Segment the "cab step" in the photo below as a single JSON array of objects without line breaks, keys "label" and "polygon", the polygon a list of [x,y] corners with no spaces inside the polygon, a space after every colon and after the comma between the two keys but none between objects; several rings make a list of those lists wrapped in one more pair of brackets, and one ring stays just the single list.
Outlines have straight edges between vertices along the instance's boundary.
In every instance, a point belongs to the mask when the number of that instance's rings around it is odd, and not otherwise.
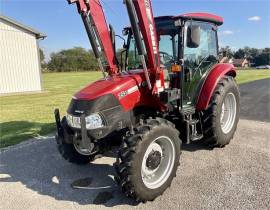
[{"label": "cab step", "polygon": [[203,137],[203,135],[201,134],[194,134],[196,135],[191,135],[190,138],[191,141],[198,141],[202,139]]},{"label": "cab step", "polygon": [[[201,122],[194,114],[189,114],[185,116],[186,130],[186,141],[188,145],[191,141],[197,141],[202,139],[203,138]],[[192,113],[192,109],[189,109],[190,113]]]},{"label": "cab step", "polygon": [[191,120],[187,120],[186,122],[190,125],[195,125],[200,122],[198,119],[193,119]]},{"label": "cab step", "polygon": [[181,110],[180,111],[181,114],[185,116],[187,116],[195,114],[196,111],[194,107],[188,107],[184,108]]}]

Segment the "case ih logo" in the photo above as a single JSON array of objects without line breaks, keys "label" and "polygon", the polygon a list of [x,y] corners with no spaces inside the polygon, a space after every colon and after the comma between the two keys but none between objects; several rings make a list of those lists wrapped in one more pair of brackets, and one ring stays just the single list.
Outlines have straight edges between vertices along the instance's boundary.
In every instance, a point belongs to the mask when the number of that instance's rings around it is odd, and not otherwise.
[{"label": "case ih logo", "polygon": [[145,4],[147,17],[149,22],[149,26],[151,37],[151,39],[153,47],[154,54],[155,54],[159,53],[157,51],[157,44],[154,30],[153,19],[151,7],[149,0],[145,0]]}]

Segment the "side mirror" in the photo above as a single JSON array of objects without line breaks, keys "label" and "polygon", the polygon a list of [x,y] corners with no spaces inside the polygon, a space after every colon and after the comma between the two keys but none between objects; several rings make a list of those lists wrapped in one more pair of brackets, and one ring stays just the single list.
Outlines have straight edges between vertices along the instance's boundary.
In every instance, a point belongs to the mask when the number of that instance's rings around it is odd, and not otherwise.
[{"label": "side mirror", "polygon": [[122,30],[122,35],[125,36],[127,36],[129,33],[129,29],[125,28]]},{"label": "side mirror", "polygon": [[190,48],[198,48],[200,44],[200,26],[194,25],[190,25],[189,27],[188,25],[187,34],[187,47]]}]

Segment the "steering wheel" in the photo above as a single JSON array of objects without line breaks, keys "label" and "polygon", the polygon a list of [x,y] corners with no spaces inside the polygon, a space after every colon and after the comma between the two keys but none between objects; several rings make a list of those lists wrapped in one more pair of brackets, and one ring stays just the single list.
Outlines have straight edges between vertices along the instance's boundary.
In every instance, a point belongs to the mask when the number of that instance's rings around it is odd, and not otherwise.
[{"label": "steering wheel", "polygon": [[174,62],[174,57],[165,52],[161,51],[159,51],[161,61],[165,66],[170,64]]}]

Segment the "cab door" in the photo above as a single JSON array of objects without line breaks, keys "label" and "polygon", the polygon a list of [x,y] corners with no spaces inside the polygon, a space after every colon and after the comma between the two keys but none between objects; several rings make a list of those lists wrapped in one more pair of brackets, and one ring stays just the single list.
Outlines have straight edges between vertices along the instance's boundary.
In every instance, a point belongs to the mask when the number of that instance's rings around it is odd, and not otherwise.
[{"label": "cab door", "polygon": [[[183,107],[195,106],[200,89],[207,74],[216,63],[218,63],[218,55],[217,28],[214,24],[196,21],[191,20],[185,23],[184,33],[184,37],[183,70],[184,68],[183,89],[182,93],[183,95]],[[189,43],[192,42],[191,38],[197,39],[196,43]],[[191,34],[195,32],[197,34]]]}]

